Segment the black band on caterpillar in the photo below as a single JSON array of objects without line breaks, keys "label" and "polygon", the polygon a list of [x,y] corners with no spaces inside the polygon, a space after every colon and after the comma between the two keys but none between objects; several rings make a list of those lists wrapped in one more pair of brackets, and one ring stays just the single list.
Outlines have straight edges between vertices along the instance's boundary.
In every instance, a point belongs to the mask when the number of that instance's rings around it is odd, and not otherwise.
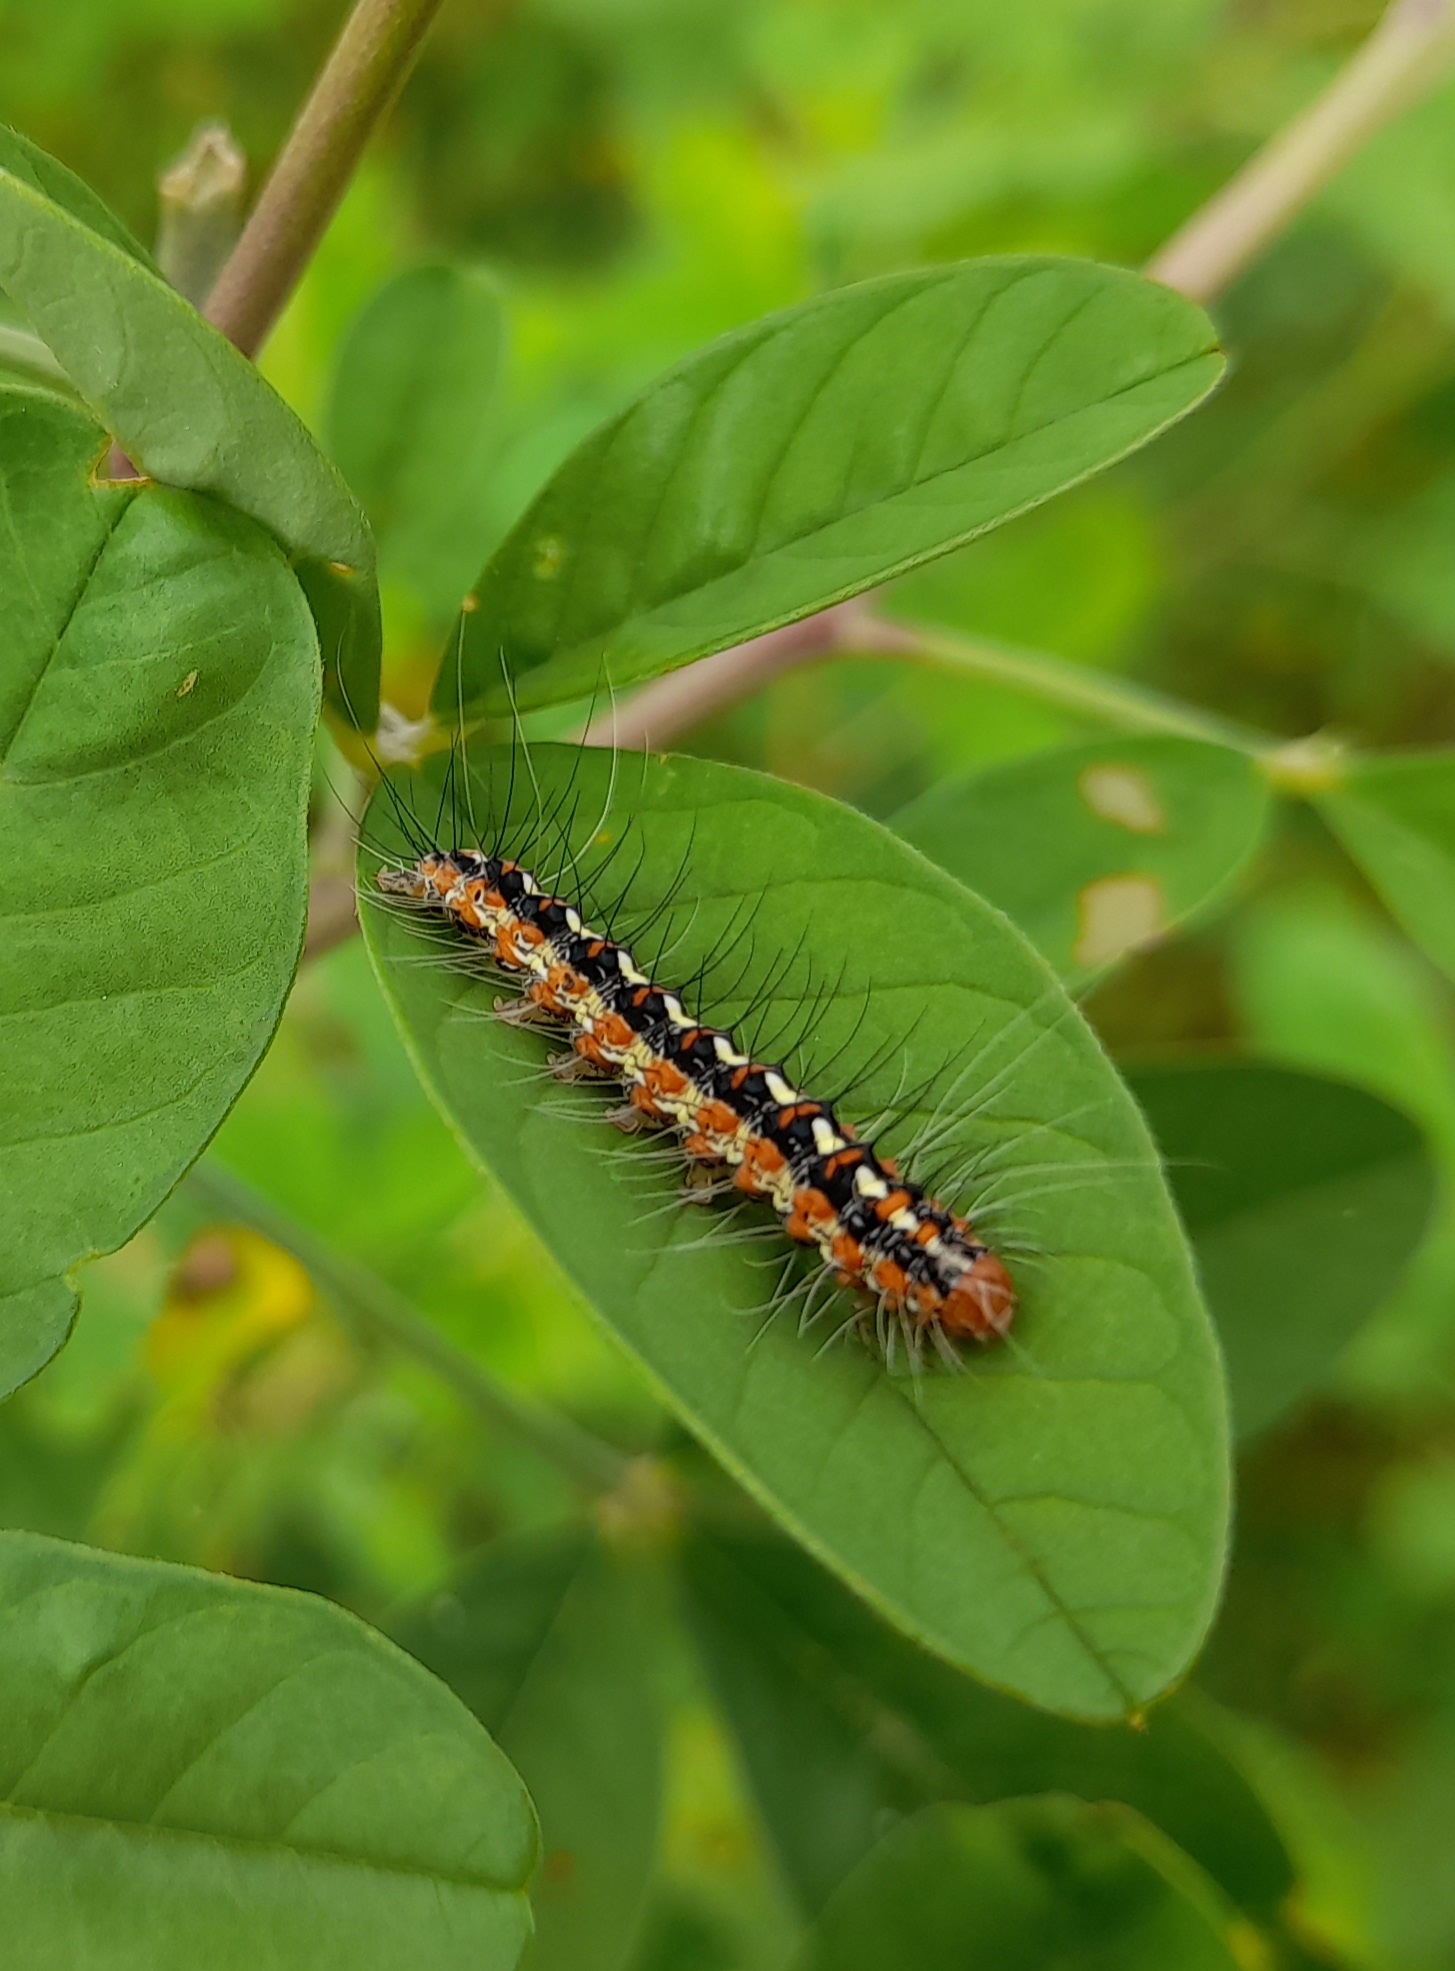
[{"label": "black band on caterpillar", "polygon": [[816,1251],[840,1284],[872,1293],[913,1338],[989,1342],[1008,1331],[1016,1306],[1013,1284],[1002,1262],[975,1238],[967,1220],[943,1207],[837,1119],[831,1107],[806,1097],[774,1066],[752,1060],[728,1032],[698,1024],[676,996],[640,971],[629,948],[592,932],[571,904],[542,892],[531,875],[514,862],[475,852],[428,853],[411,866],[379,871],[379,888],[441,911],[466,933],[486,944],[496,965],[523,980],[526,1001],[571,1031],[575,1054],[598,1072],[620,1079],[643,1119],[676,1129],[685,1155],[695,1163],[731,1169],[737,1189],[774,1207],[790,1238]]}]

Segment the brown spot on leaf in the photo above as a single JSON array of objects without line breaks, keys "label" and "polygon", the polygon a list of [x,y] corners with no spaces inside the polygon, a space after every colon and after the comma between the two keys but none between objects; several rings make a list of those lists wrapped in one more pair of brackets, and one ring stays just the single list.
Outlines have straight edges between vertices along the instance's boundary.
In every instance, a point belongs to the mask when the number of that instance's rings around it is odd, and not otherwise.
[{"label": "brown spot on leaf", "polygon": [[1157,878],[1136,872],[1099,878],[1081,889],[1078,902],[1080,924],[1073,955],[1077,965],[1094,967],[1110,963],[1130,951],[1157,940],[1166,924],[1162,887]]},{"label": "brown spot on leaf", "polygon": [[1079,791],[1087,806],[1098,816],[1135,833],[1154,834],[1166,832],[1167,816],[1146,773],[1139,768],[1111,763],[1099,763],[1085,768],[1078,780]]}]

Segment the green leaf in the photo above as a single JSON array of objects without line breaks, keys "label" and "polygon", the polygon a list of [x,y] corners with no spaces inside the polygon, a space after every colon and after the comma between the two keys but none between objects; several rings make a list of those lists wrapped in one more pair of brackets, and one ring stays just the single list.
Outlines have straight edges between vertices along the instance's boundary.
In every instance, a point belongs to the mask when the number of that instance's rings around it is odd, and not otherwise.
[{"label": "green leaf", "polygon": [[10,392],[22,389],[76,405],[80,403],[47,346],[28,329],[0,319],[0,389]]},{"label": "green leaf", "polygon": [[490,491],[497,468],[496,426],[505,328],[497,286],[482,269],[457,264],[419,266],[391,280],[360,314],[341,350],[327,421],[330,450],[369,515],[379,547],[382,579],[407,586],[436,618],[449,620],[477,572],[487,540]]},{"label": "green leaf", "polygon": [[502,659],[523,705],[539,705],[633,683],[851,596],[957,546],[1120,458],[1192,408],[1214,385],[1223,365],[1208,318],[1178,295],[1123,271],[1068,259],[987,259],[882,278],[830,293],[725,336],[676,366],[575,451],[529,508],[480,577],[477,608],[463,618],[459,667],[446,663],[436,693],[442,708],[503,703]]},{"label": "green leaf", "polygon": [[936,786],[894,817],[896,831],[1010,916],[1066,979],[1081,982],[1102,973],[1128,952],[1155,941],[1232,889],[1262,840],[1269,812],[1268,783],[1254,761],[1228,749],[1181,738],[1159,736],[1112,740],[1048,751]]},{"label": "green leaf", "polygon": [[63,1278],[51,1278],[0,1296],[0,1400],[39,1373],[67,1341],[77,1313],[77,1295]]},{"label": "green leaf", "polygon": [[63,169],[10,139],[0,143],[0,285],[24,311],[94,414],[141,470],[163,485],[207,493],[258,521],[285,547],[310,604],[335,694],[359,725],[370,730],[377,719],[379,621],[372,538],[360,509],[302,424],[246,359],[155,272],[114,224],[98,231],[97,202],[86,197]]},{"label": "green leaf", "polygon": [[720,1909],[700,1890],[664,1875],[655,1886],[629,1966],[629,1971],[766,1971],[766,1962],[776,1971],[782,1955],[774,1951],[766,1961],[761,1951],[745,1958],[739,1946],[742,1940],[731,1934]]},{"label": "green leaf", "polygon": [[391,1626],[401,1644],[451,1685],[499,1743],[529,1788],[541,1822],[543,1865],[533,1896],[537,1934],[531,1962],[536,1971],[615,1971],[627,1958],[656,1859],[663,1748],[661,1699],[643,1579],[585,1532],[520,1539],[487,1552],[453,1587]]},{"label": "green leaf", "polygon": [[[500,834],[541,879],[574,865],[584,913],[638,937],[641,961],[688,988],[707,965],[704,1011],[779,1055],[806,1086],[852,1087],[846,1120],[900,1108],[890,1148],[916,1126],[941,1130],[938,1170],[978,1158],[981,1218],[1015,1253],[1024,1306],[1015,1345],[978,1355],[966,1373],[891,1374],[852,1338],[836,1347],[763,1310],[785,1249],[773,1220],[752,1220],[763,1243],[740,1243],[716,1217],[683,1206],[661,1149],[609,1135],[595,1090],[546,1092],[542,1040],[489,1018],[498,985],[455,966],[417,919],[373,903],[365,926],[381,979],[427,1083],[469,1147],[507,1186],[554,1253],[688,1424],[785,1525],[903,1627],[961,1666],[1059,1710],[1105,1718],[1146,1703],[1180,1674],[1204,1633],[1221,1571],[1226,1517],[1225,1422],[1217,1354],[1159,1166],[1139,1113],[1064,992],[1010,924],[876,824],[820,796],[733,768],[687,759],[635,759],[607,815],[614,761],[594,751],[555,746],[532,754],[546,822],[521,817],[526,775],[505,751],[479,755],[457,828],[472,841]],[[409,858],[396,798],[435,823],[442,763],[372,802],[364,834],[380,855]],[[788,1048],[794,1025],[812,1046]]]},{"label": "green leaf", "polygon": [[270,1039],[297,962],[305,907],[305,817],[318,693],[316,645],[307,609],[279,549],[252,521],[187,493],[91,480],[106,438],[87,418],[45,397],[0,393],[0,588],[6,631],[0,674],[0,1289],[9,1323],[0,1334],[0,1392],[32,1373],[65,1336],[75,1305],[65,1277],[80,1260],[120,1245],[153,1211],[215,1130]]},{"label": "green leaf", "polygon": [[0,124],[0,169],[16,178],[147,269],[156,271],[152,258],[105,202],[80,178],[19,132]]},{"label": "green leaf", "polygon": [[754,1531],[704,1524],[695,1528],[683,1551],[683,1575],[692,1622],[784,1872],[810,1916],[878,1839],[888,1819],[945,1798],[977,1803],[1051,1791],[1133,1806],[1187,1852],[1234,1902],[1260,1922],[1271,1919],[1294,1885],[1291,1862],[1261,1800],[1220,1744],[1214,1707],[1181,1693],[1157,1708],[1136,1732],[1081,1725],[1038,1712],[970,1681],[895,1633],[790,1544]]},{"label": "green leaf", "polygon": [[1196,1252],[1203,1286],[1223,1339],[1237,1433],[1244,1440],[1265,1428],[1324,1377],[1346,1343],[1392,1291],[1427,1229],[1436,1191],[1435,1171],[1420,1132],[1408,1118],[1371,1094],[1341,1082],[1263,1064],[1203,1064],[1140,1068],[1129,1077],[1167,1160],[1175,1196]]},{"label": "green leaf", "polygon": [[531,1928],[524,1890],[537,1848],[531,1808],[519,1780],[480,1726],[441,1684],[350,1615],[310,1596],[228,1580],[185,1568],[109,1555],[22,1532],[0,1535],[0,1908],[10,1960],[30,1971],[255,1971],[396,1971],[408,1964],[444,1971],[507,1971],[518,1962]]},{"label": "green leaf", "polygon": [[950,1806],[930,1809],[894,1831],[835,1894],[793,1971],[880,1971],[899,1964],[920,1971],[1049,1971],[1238,1971],[1223,1913],[1179,1852],[1126,1809],[1048,1798],[977,1808]]},{"label": "green leaf", "polygon": [[1455,751],[1445,751],[1355,760],[1346,764],[1338,789],[1318,796],[1315,804],[1408,934],[1447,975],[1455,978]]}]

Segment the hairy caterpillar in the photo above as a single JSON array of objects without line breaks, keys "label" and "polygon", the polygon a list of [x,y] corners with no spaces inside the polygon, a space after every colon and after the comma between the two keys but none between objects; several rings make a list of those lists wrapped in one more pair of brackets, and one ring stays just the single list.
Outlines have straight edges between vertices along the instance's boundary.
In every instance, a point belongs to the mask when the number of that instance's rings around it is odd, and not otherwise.
[{"label": "hairy caterpillar", "polygon": [[728,1031],[699,1023],[676,996],[638,967],[629,947],[593,932],[570,902],[544,891],[526,869],[503,856],[456,848],[428,850],[412,862],[376,871],[379,889],[442,915],[525,991],[519,1004],[496,1007],[506,1019],[569,1032],[574,1071],[620,1080],[629,1098],[610,1118],[626,1129],[652,1125],[674,1130],[691,1171],[728,1173],[737,1192],[771,1205],[792,1241],[814,1250],[837,1284],[872,1295],[878,1318],[860,1324],[886,1347],[899,1335],[916,1361],[926,1338],[950,1361],[960,1341],[990,1342],[1008,1331],[1017,1304],[1009,1273],[962,1216],[942,1206],[837,1118],[831,1105],[806,1097],[776,1066],[755,1060]]}]

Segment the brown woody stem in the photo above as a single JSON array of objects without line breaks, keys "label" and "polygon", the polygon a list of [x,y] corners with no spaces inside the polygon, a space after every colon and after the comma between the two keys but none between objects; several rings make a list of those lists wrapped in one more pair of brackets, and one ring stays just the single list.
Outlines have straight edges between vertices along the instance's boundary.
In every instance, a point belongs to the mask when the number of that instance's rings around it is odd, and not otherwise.
[{"label": "brown woody stem", "polygon": [[1455,52],[1455,11],[1450,0],[1393,0],[1379,23],[1318,99],[1275,136],[1162,247],[1145,269],[1149,276],[1203,303],[1215,299],[1288,224],[1373,135],[1445,79]]},{"label": "brown woody stem", "polygon": [[275,163],[252,212],[207,301],[206,316],[246,354],[255,355],[283,309],[335,211],[373,129],[402,84],[441,0],[357,0]]}]

